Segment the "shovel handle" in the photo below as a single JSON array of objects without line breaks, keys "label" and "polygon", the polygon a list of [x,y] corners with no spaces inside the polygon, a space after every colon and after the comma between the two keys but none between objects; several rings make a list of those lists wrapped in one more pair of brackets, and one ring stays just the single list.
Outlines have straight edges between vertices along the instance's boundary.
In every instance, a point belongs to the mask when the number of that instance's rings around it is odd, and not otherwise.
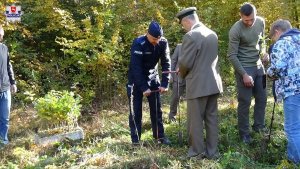
[{"label": "shovel handle", "polygon": [[272,114],[271,121],[270,125],[269,130],[268,142],[270,142],[272,129],[273,125],[275,110],[276,102],[274,99],[273,109]]},{"label": "shovel handle", "polygon": [[156,90],[152,90],[151,93],[161,92],[160,91],[159,89],[158,89]]},{"label": "shovel handle", "polygon": [[178,71],[163,71],[162,74],[167,74],[174,73],[178,73]]}]

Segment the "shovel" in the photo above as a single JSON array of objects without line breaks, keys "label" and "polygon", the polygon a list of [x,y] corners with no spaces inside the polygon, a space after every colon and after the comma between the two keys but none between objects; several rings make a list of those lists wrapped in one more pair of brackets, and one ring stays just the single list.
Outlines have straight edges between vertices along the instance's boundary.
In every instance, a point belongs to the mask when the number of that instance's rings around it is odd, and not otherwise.
[{"label": "shovel", "polygon": [[181,98],[179,90],[180,86],[179,85],[179,75],[177,72],[177,93],[179,98],[177,107],[178,107],[178,123],[179,127],[178,125],[179,129],[178,136],[179,144],[182,145],[183,143],[183,136],[181,126],[181,118],[180,107],[180,103],[181,99],[180,98]]},{"label": "shovel", "polygon": [[274,101],[272,114],[271,121],[269,129],[268,139],[267,141],[269,144],[271,137],[271,133],[273,125],[274,118],[274,114],[275,110],[276,102]]}]

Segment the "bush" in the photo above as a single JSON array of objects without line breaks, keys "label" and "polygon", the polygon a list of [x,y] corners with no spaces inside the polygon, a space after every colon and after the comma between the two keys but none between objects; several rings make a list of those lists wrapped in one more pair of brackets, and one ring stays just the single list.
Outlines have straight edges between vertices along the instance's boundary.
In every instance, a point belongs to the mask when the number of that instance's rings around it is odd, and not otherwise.
[{"label": "bush", "polygon": [[80,114],[81,104],[80,106],[81,97],[74,97],[74,93],[73,92],[63,91],[58,91],[52,90],[48,93],[42,98],[37,99],[36,103],[35,104],[35,108],[39,117],[44,120],[50,121],[52,123],[56,123],[65,122],[69,123],[76,122]]}]

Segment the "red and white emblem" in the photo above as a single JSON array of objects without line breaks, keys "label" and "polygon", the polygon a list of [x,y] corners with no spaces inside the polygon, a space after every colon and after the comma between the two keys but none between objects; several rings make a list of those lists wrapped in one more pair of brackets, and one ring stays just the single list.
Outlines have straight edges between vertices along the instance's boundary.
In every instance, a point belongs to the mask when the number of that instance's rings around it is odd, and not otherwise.
[{"label": "red and white emblem", "polygon": [[10,9],[12,13],[16,13],[17,9],[16,10],[16,6],[11,6],[10,8],[12,9]]}]

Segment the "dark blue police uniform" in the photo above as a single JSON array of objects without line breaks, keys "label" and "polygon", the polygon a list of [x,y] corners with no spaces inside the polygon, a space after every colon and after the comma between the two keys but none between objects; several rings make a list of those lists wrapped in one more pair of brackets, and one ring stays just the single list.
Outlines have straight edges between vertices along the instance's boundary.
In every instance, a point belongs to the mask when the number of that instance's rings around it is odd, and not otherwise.
[{"label": "dark blue police uniform", "polygon": [[[132,97],[133,107],[133,112],[130,113],[129,118],[129,123],[131,134],[131,138],[133,143],[137,143],[141,137],[142,107],[143,94],[148,88],[152,91],[157,90],[159,86],[166,88],[168,87],[169,79],[169,74],[162,74],[162,80],[160,81],[157,68],[159,60],[160,60],[162,71],[170,71],[170,63],[169,48],[167,40],[163,37],[161,37],[159,43],[155,46],[151,44],[148,40],[146,34],[135,39],[132,45],[131,50],[131,56],[129,69],[128,76],[128,85],[133,85]],[[165,138],[162,117],[160,94],[159,92],[153,92],[147,97],[149,104],[152,129],[153,133],[153,137],[156,139],[161,139]],[[134,113],[134,122],[133,118],[132,113]],[[138,135],[135,133],[137,128]],[[128,96],[130,97],[130,92],[128,92]]]}]

